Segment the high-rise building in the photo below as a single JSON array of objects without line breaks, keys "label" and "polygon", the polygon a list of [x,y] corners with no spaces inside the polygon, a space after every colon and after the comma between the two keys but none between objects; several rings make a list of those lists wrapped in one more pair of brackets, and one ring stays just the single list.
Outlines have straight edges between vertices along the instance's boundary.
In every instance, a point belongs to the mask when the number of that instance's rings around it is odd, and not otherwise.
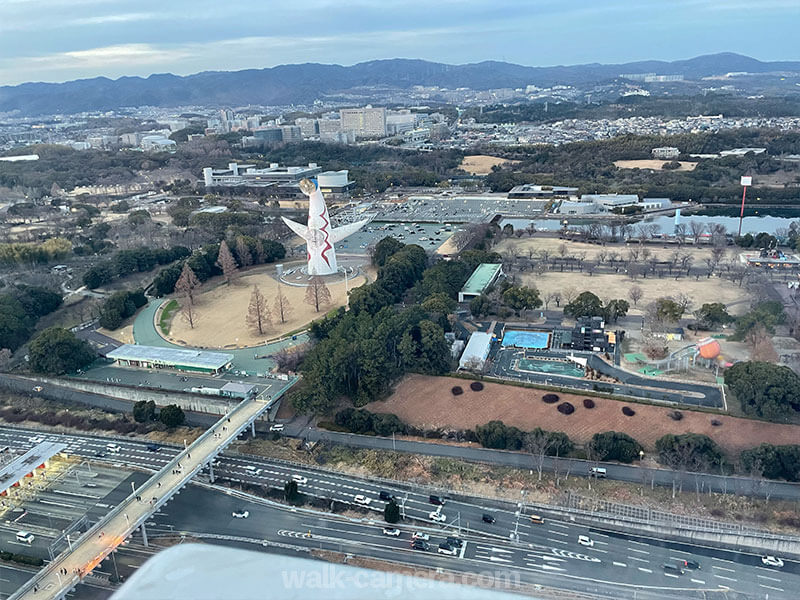
[{"label": "high-rise building", "polygon": [[280,129],[282,133],[282,141],[287,142],[298,142],[302,140],[302,135],[300,127],[296,125],[282,125]]},{"label": "high-rise building", "polygon": [[367,105],[366,107],[354,109],[340,109],[341,129],[344,131],[354,131],[357,137],[384,137],[386,134],[386,109],[382,107],[376,108]]},{"label": "high-rise building", "polygon": [[320,133],[317,119],[307,118],[297,118],[294,123],[300,128],[303,138],[306,138],[316,136]]}]

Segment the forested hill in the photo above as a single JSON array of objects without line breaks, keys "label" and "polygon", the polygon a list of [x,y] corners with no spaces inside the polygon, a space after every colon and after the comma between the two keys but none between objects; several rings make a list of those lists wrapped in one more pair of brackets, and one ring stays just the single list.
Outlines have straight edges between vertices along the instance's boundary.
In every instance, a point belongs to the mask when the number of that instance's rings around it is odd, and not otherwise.
[{"label": "forested hill", "polygon": [[0,87],[0,111],[19,111],[24,114],[50,114],[113,109],[132,106],[227,105],[235,106],[248,104],[277,105],[308,103],[325,95],[363,86],[387,86],[406,89],[416,85],[432,85],[450,88],[464,87],[477,90],[508,87],[517,88],[529,85],[549,86],[557,84],[577,85],[610,80],[622,74],[644,73],[681,74],[689,80],[732,72],[800,72],[800,62],[765,62],[732,53],[722,53],[673,62],[648,61],[611,65],[592,64],[548,67],[530,67],[502,62],[488,61],[473,64],[453,65],[417,60],[397,59],[363,62],[349,67],[308,63],[229,72],[205,72],[182,77],[170,74],[157,74],[146,77],[124,77],[114,80],[103,77],[59,83],[27,83],[16,86]]}]

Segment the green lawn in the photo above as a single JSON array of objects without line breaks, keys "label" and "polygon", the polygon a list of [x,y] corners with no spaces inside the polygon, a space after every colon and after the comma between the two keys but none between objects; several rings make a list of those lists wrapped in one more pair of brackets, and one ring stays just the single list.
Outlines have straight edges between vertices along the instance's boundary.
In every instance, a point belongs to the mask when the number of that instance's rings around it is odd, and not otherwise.
[{"label": "green lawn", "polygon": [[159,320],[159,326],[163,335],[169,335],[169,329],[172,317],[174,313],[179,307],[177,301],[173,299],[169,301],[162,311]]}]

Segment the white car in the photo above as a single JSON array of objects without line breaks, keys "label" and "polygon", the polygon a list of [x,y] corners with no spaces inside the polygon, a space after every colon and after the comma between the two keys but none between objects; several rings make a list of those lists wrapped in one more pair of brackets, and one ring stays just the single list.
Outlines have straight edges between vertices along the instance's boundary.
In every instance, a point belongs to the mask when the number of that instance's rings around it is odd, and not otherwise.
[{"label": "white car", "polygon": [[284,430],[284,426],[286,426],[282,423],[276,423],[270,426],[270,431],[273,432],[279,432]]},{"label": "white car", "polygon": [[769,556],[763,556],[761,560],[762,560],[762,564],[767,565],[765,566],[783,567],[784,563],[782,559],[777,557],[767,555]]},{"label": "white car", "polygon": [[401,533],[400,529],[394,528],[386,528],[386,527],[382,529],[382,533],[385,535],[393,537],[399,537]]},{"label": "white car", "polygon": [[299,475],[292,475],[292,480],[296,482],[298,484],[305,484],[309,481],[306,477]]},{"label": "white car", "polygon": [[440,523],[446,522],[446,516],[443,514],[437,511],[432,511],[434,512],[429,513],[429,518],[430,520],[435,522]]},{"label": "white car", "polygon": [[33,389],[34,392],[39,392],[43,391],[43,387],[38,385],[36,386],[34,386]]},{"label": "white car", "polygon": [[579,535],[578,538],[578,543],[583,546],[589,547],[593,547],[594,543],[592,539],[587,536],[583,535]]},{"label": "white car", "polygon": [[414,540],[418,540],[429,541],[431,537],[427,534],[422,532],[415,532],[412,536],[413,541]]},{"label": "white car", "polygon": [[31,443],[38,444],[44,442],[44,437],[40,436],[31,436],[28,441]]},{"label": "white car", "polygon": [[369,506],[371,503],[372,499],[360,494],[354,497],[354,502],[357,504],[365,506]]},{"label": "white car", "polygon": [[437,550],[438,554],[452,555],[456,555],[457,549],[452,546],[448,544],[440,544]]},{"label": "white car", "polygon": [[240,518],[244,519],[249,517],[249,511],[245,510],[237,510],[232,512],[232,516],[235,518]]}]

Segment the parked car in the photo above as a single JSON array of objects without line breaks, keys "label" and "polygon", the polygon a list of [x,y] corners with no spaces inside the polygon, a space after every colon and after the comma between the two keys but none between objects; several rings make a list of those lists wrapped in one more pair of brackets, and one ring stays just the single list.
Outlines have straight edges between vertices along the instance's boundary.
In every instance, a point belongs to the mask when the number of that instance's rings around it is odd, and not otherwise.
[{"label": "parked car", "polygon": [[593,547],[594,545],[594,541],[589,537],[585,535],[579,535],[578,538],[578,543],[583,546],[589,547]]},{"label": "parked car", "polygon": [[390,528],[384,527],[381,532],[385,535],[393,537],[398,537],[401,535],[401,531],[397,528]]},{"label": "parked car", "polygon": [[766,555],[768,556],[763,556],[761,560],[763,565],[770,566],[779,567],[779,568],[784,566],[784,563],[782,559],[774,556]]},{"label": "parked car", "polygon": [[432,521],[439,523],[446,522],[446,516],[443,514],[437,511],[432,511],[434,512],[429,513],[429,519]]},{"label": "parked car", "polygon": [[485,513],[482,516],[483,523],[484,522],[490,524],[496,523],[495,522],[495,517],[492,515]]},{"label": "parked car", "polygon": [[244,519],[249,517],[249,511],[242,509],[237,509],[232,512],[232,516],[235,518],[240,518]]},{"label": "parked car", "polygon": [[457,549],[454,547],[446,543],[441,543],[438,547],[437,552],[440,554],[453,555],[457,555]]},{"label": "parked car", "polygon": [[593,467],[589,469],[589,476],[597,478],[607,478],[607,472],[606,468],[598,467]]},{"label": "parked car", "polygon": [[354,497],[354,502],[357,504],[365,506],[369,506],[371,503],[372,499],[360,494]]},{"label": "parked car", "polygon": [[284,430],[285,424],[281,423],[275,423],[270,426],[270,432],[280,432]]}]

